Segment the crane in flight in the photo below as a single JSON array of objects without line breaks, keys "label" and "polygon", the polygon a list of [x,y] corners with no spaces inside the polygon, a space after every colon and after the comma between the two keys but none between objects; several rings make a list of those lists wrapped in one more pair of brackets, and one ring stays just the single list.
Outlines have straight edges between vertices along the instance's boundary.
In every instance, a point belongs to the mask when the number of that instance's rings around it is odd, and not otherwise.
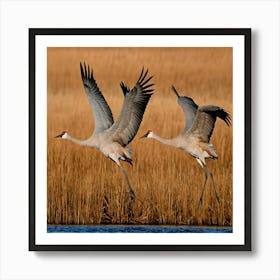
[{"label": "crane in flight", "polygon": [[95,128],[93,133],[87,140],[79,140],[72,137],[65,131],[55,137],[69,140],[79,145],[95,148],[101,151],[104,155],[112,160],[121,168],[128,186],[131,201],[135,201],[135,193],[130,182],[126,171],[120,162],[121,160],[130,163],[132,166],[132,148],[126,147],[134,138],[139,128],[147,105],[154,90],[151,87],[155,84],[149,83],[153,76],[147,77],[148,71],[143,69],[136,83],[132,89],[128,88],[122,81],[120,85],[124,95],[124,99],[121,111],[115,123],[114,121],[112,113],[93,76],[93,71],[90,66],[85,64],[83,65],[80,63],[81,76],[85,91],[93,112]]},{"label": "crane in flight", "polygon": [[200,107],[194,102],[192,98],[185,96],[180,96],[174,86],[171,88],[178,98],[178,103],[184,112],[185,120],[185,128],[177,137],[170,139],[165,139],[157,135],[152,131],[150,130],[140,138],[152,138],[162,143],[185,151],[195,158],[202,168],[205,179],[202,188],[201,194],[199,200],[199,205],[202,205],[204,191],[208,177],[210,174],[217,201],[220,202],[220,198],[217,192],[213,177],[213,174],[206,163],[206,159],[217,159],[218,157],[217,151],[214,145],[209,143],[210,138],[214,129],[215,123],[217,117],[221,119],[230,127],[231,121],[231,117],[224,109],[213,105],[209,105]]}]

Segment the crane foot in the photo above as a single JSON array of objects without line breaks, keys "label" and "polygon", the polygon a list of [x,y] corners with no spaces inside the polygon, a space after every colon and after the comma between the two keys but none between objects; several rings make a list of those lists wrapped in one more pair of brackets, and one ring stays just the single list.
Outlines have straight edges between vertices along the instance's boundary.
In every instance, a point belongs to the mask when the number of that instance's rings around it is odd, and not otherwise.
[{"label": "crane foot", "polygon": [[133,190],[131,189],[129,193],[130,197],[132,202],[135,202],[135,194]]},{"label": "crane foot", "polygon": [[201,196],[198,203],[198,207],[200,208],[201,207],[203,202],[203,198]]}]

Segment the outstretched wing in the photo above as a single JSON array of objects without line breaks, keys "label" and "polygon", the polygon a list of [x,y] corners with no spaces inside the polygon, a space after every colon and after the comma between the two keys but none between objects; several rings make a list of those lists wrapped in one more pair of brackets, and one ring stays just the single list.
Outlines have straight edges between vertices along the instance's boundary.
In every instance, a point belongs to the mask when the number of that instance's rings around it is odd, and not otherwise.
[{"label": "outstretched wing", "polygon": [[114,122],[112,113],[104,97],[99,89],[95,80],[93,76],[93,71],[88,64],[88,67],[84,62],[84,67],[80,62],[81,77],[83,82],[84,88],[86,93],[94,115],[95,128],[94,133],[98,133],[107,129],[112,126],[113,122]]},{"label": "outstretched wing", "polygon": [[185,96],[180,96],[174,86],[172,86],[172,89],[177,96],[178,98],[178,103],[179,105],[182,109],[184,113],[185,118],[185,122],[186,124],[184,129],[182,133],[184,133],[188,131],[192,125],[195,118],[196,113],[198,108],[198,105],[194,102],[192,98]]},{"label": "outstretched wing", "polygon": [[146,107],[153,92],[151,88],[154,84],[148,83],[152,78],[152,76],[147,78],[148,70],[144,72],[144,68],[143,68],[139,78],[135,85],[131,90],[130,90],[122,81],[120,85],[123,91],[125,97],[121,111],[117,120],[114,125],[110,128],[109,132],[111,133],[113,141],[117,142],[124,146],[131,142],[136,134],[138,130],[142,120]]},{"label": "outstretched wing", "polygon": [[222,119],[229,127],[231,123],[231,118],[229,114],[221,108],[216,106],[210,105],[207,106],[203,106],[198,108],[197,113],[192,126],[188,132],[186,133],[188,133],[199,138],[203,141],[205,142],[209,142],[211,136],[215,125],[216,118],[218,117]]}]

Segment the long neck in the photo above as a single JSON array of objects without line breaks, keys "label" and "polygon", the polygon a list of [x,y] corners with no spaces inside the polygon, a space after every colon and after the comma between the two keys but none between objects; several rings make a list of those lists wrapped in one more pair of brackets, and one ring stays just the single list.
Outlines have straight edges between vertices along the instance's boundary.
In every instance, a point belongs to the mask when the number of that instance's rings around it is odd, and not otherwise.
[{"label": "long neck", "polygon": [[154,132],[148,137],[151,138],[155,139],[164,144],[172,146],[176,146],[175,141],[174,143],[174,138],[170,139],[166,139],[161,137],[157,135]]},{"label": "long neck", "polygon": [[87,140],[80,140],[75,138],[68,134],[67,135],[65,139],[69,140],[79,145],[84,146],[91,146],[87,138]]}]

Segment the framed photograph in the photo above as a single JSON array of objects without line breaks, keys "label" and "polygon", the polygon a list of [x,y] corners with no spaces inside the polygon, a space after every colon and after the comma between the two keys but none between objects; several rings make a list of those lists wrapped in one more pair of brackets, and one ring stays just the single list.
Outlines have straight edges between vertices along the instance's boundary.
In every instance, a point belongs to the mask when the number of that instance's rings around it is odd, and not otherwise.
[{"label": "framed photograph", "polygon": [[251,33],[251,29],[238,29],[29,29],[29,199],[29,251],[115,251],[180,251],[251,251]]}]

